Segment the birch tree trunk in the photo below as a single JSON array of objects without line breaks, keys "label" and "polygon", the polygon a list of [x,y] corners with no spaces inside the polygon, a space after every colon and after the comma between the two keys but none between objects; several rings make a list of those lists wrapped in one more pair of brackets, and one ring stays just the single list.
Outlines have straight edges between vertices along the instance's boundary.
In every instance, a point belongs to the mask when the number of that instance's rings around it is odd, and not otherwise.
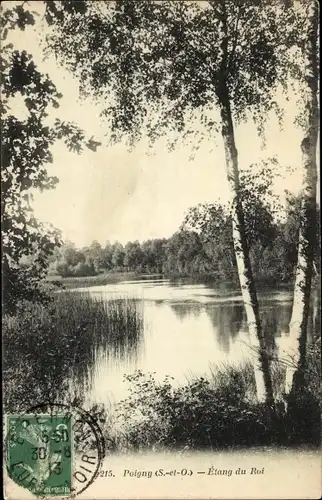
[{"label": "birch tree trunk", "polygon": [[240,192],[238,162],[238,154],[235,143],[234,130],[227,86],[223,85],[221,92],[220,106],[222,123],[222,135],[224,143],[227,171],[227,175],[231,192],[232,206],[232,224],[234,248],[237,262],[238,273],[247,320],[248,327],[252,342],[256,350],[256,358],[254,362],[254,366],[257,396],[259,402],[266,402],[270,405],[274,404],[273,388],[270,369],[270,365],[267,354],[267,348],[260,319],[259,308],[255,284],[252,272],[248,246],[246,236],[244,215]]},{"label": "birch tree trunk", "polygon": [[305,114],[306,124],[305,135],[301,144],[304,175],[301,205],[298,253],[291,320],[290,321],[290,350],[289,354],[291,363],[286,369],[285,390],[286,395],[298,389],[303,382],[303,375],[306,359],[307,334],[314,258],[316,238],[316,202],[317,180],[317,169],[316,154],[319,122],[318,91],[317,41],[318,35],[318,3],[312,0],[309,5],[307,38],[304,50],[305,62]]},{"label": "birch tree trunk", "polygon": [[[308,343],[318,338],[320,334],[320,321],[321,299],[320,282],[320,278],[315,261],[313,267],[313,272],[311,288],[310,309],[310,314],[308,322],[308,326],[307,343]],[[316,244],[316,252],[318,251],[318,247]]]},{"label": "birch tree trunk", "polygon": [[315,280],[313,292],[312,317],[312,338],[315,339],[320,335],[321,319],[321,288],[320,277],[317,271],[314,271],[315,276]]}]

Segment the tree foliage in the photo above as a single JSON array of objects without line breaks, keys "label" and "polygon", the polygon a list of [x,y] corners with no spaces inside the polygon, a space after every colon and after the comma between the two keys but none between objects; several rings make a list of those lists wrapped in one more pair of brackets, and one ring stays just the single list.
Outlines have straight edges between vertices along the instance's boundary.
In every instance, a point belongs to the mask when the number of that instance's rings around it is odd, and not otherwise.
[{"label": "tree foliage", "polygon": [[[290,2],[231,0],[221,0],[205,2],[130,0],[119,0],[115,2],[83,2],[79,12],[71,14],[68,2],[47,2],[47,13],[54,27],[47,41],[61,62],[75,74],[79,76],[81,89],[84,95],[90,94],[106,101],[106,108],[104,113],[110,120],[112,136],[115,140],[123,133],[130,135],[132,140],[138,140],[142,133],[148,135],[152,141],[165,132],[177,130],[195,146],[202,137],[198,137],[201,120],[203,134],[208,132],[213,134],[216,129],[218,117],[215,112],[223,97],[223,84],[227,87],[233,116],[237,121],[243,120],[249,111],[260,127],[270,110],[279,111],[275,98],[275,91],[281,83],[285,84],[287,69],[292,66],[287,49],[294,43],[294,33],[301,23],[301,12],[296,16]],[[199,127],[195,126],[197,118]]]},{"label": "tree foliage", "polygon": [[[51,147],[57,139],[63,139],[69,150],[80,152],[86,146],[94,150],[98,144],[92,139],[86,139],[85,133],[74,124],[63,122],[57,118],[53,125],[48,125],[47,119],[53,108],[58,108],[61,95],[49,77],[39,71],[31,55],[25,51],[15,50],[13,44],[7,41],[11,30],[18,29],[25,30],[27,26],[35,24],[35,13],[25,8],[25,1],[21,5],[16,2],[8,7],[4,6],[1,13],[1,119],[2,145],[1,154],[2,172],[1,195],[2,249],[3,293],[5,311],[13,312],[19,300],[44,297],[39,284],[46,273],[48,258],[53,252],[55,247],[60,244],[60,232],[53,227],[38,221],[34,215],[32,206],[34,189],[43,190],[53,189],[58,181],[57,177],[48,174],[47,166],[53,161]],[[23,119],[16,112],[15,100],[18,96],[23,103]]]}]

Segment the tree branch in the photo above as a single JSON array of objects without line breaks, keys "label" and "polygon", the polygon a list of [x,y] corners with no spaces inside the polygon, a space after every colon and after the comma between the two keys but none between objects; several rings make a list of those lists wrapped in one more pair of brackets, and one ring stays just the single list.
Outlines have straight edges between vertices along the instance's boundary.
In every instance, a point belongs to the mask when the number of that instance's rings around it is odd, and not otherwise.
[{"label": "tree branch", "polygon": [[[215,14],[219,20],[223,22],[224,18],[224,14],[220,12],[220,11],[215,8],[214,3],[215,5],[215,1],[209,1],[209,4],[212,8]],[[216,3],[217,4],[218,4],[218,0]]]},{"label": "tree branch", "polygon": [[239,7],[235,25],[234,32],[233,31],[234,35],[233,44],[232,48],[227,67],[227,72],[229,72],[231,70],[233,63],[237,45],[238,37],[238,25],[241,17],[242,5],[239,6]]}]

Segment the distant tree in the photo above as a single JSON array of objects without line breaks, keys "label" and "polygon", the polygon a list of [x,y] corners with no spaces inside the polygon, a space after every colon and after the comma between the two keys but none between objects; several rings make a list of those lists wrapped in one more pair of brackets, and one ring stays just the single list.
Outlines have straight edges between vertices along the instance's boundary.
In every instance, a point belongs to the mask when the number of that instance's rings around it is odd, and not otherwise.
[{"label": "distant tree", "polygon": [[112,244],[108,241],[107,241],[104,248],[102,250],[103,269],[108,270],[112,269],[113,265],[112,261],[113,249]]},{"label": "distant tree", "polygon": [[157,258],[156,254],[154,250],[154,245],[153,240],[148,240],[143,242],[141,246],[142,258],[142,270],[146,272],[156,272],[156,258]]},{"label": "distant tree", "polygon": [[167,240],[163,238],[161,239],[157,239],[153,240],[152,245],[152,251],[155,256],[154,260],[155,264],[155,270],[158,274],[163,272],[163,267],[165,258],[166,246]]},{"label": "distant tree", "polygon": [[115,242],[112,246],[113,250],[112,257],[112,262],[113,266],[116,270],[118,269],[122,269],[124,266],[124,261],[125,253],[124,248],[122,244],[118,242]]},{"label": "distant tree", "polygon": [[129,242],[125,245],[124,266],[129,270],[141,270],[143,262],[143,255],[140,244],[138,241],[134,241],[136,242]]},{"label": "distant tree", "polygon": [[154,239],[152,240],[148,240],[142,243],[141,247],[142,255],[142,265],[143,269],[147,272],[156,273],[163,273],[166,255],[166,251],[167,239]]},{"label": "distant tree", "polygon": [[77,249],[75,244],[72,242],[66,241],[68,242],[65,242],[61,249],[62,258],[70,268],[75,267],[78,263],[85,262],[85,257],[82,251],[81,251]]},{"label": "distant tree", "polygon": [[194,276],[206,274],[205,270],[209,272],[209,268],[207,269],[208,260],[198,234],[192,231],[186,231],[182,230],[175,233],[168,241],[166,248],[166,258],[164,266],[165,272],[173,275]]},{"label": "distant tree", "polygon": [[70,277],[76,275],[76,267],[77,269],[77,275],[79,275],[80,269],[84,269],[84,266],[86,258],[83,251],[76,248],[76,246],[73,242],[67,241],[62,244],[59,250],[59,254],[56,263],[56,269],[59,274],[63,277]]},{"label": "distant tree", "polygon": [[96,240],[92,242],[92,243],[87,249],[86,253],[85,251],[86,260],[91,263],[91,265],[94,271],[94,274],[97,274],[102,271],[104,265],[104,261],[103,250],[101,244],[97,241]]}]

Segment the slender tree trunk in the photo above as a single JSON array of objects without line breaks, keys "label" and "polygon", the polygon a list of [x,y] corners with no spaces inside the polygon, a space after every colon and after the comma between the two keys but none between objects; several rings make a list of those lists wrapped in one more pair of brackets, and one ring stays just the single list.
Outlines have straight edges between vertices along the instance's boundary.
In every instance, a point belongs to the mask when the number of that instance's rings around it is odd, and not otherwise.
[{"label": "slender tree trunk", "polygon": [[270,370],[270,365],[267,354],[266,340],[265,340],[260,319],[259,308],[254,280],[250,260],[245,228],[244,213],[240,193],[238,162],[238,155],[235,143],[234,130],[229,99],[228,88],[223,84],[220,94],[220,106],[222,122],[222,135],[224,142],[226,160],[227,174],[232,196],[232,219],[233,239],[239,278],[246,315],[249,332],[257,352],[254,365],[257,395],[259,402],[266,402],[270,405],[274,404],[273,388]]},{"label": "slender tree trunk", "polygon": [[320,276],[316,268],[314,272],[315,276],[313,293],[312,316],[312,339],[318,339],[321,332],[321,287]]},{"label": "slender tree trunk", "polygon": [[310,301],[316,238],[316,207],[317,169],[316,154],[319,120],[318,97],[317,39],[318,35],[318,3],[312,0],[309,5],[309,24],[306,43],[304,50],[306,64],[305,71],[305,102],[306,124],[305,135],[301,145],[304,176],[301,205],[298,256],[295,281],[292,313],[290,323],[290,338],[291,348],[290,352],[291,364],[286,368],[285,393],[287,396],[292,390],[296,391],[303,383],[303,377],[306,359],[307,331],[310,306]]}]

